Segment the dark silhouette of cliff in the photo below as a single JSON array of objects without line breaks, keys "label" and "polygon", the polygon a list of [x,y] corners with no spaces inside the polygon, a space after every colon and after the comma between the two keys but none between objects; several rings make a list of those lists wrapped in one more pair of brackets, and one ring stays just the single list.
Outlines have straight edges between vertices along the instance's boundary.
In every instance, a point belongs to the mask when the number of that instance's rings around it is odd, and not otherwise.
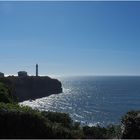
[{"label": "dark silhouette of cliff", "polygon": [[11,88],[13,95],[15,95],[17,98],[18,102],[19,102],[23,101],[32,99],[31,100],[43,97],[48,96],[52,94],[55,94],[62,93],[62,86],[61,82],[56,79],[53,79],[49,77],[45,76],[32,76],[22,77],[10,76],[8,77],[0,78],[0,81],[6,84]]}]

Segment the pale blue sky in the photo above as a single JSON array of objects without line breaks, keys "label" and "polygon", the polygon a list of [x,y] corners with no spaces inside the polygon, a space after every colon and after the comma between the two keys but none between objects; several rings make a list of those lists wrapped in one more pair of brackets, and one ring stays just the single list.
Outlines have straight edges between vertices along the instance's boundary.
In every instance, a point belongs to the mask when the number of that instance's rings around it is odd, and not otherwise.
[{"label": "pale blue sky", "polygon": [[39,63],[39,73],[42,75],[140,75],[140,6],[140,2],[74,2],[66,2],[0,2],[0,71],[6,74],[16,74],[20,70],[24,70],[33,76],[35,73],[35,64]]}]

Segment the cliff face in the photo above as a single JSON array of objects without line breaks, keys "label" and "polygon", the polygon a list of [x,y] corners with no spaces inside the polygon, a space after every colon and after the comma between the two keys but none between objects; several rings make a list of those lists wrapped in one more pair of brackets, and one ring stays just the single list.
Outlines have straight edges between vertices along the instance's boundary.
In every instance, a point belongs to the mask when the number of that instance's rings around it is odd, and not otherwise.
[{"label": "cliff face", "polygon": [[51,79],[51,78],[46,76],[42,77],[29,76],[27,77],[20,77],[10,76],[8,77],[0,78],[0,81],[3,82],[12,88],[12,90],[13,94],[17,97],[19,102],[31,99],[35,99],[51,95],[51,94],[55,94],[62,93],[62,86],[61,82],[56,79]]}]

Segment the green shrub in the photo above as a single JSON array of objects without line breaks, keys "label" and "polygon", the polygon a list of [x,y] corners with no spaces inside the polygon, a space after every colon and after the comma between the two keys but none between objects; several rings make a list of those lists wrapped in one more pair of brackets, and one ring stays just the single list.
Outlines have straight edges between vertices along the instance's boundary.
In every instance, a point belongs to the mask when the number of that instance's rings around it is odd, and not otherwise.
[{"label": "green shrub", "polygon": [[12,103],[16,101],[15,97],[13,96],[12,96],[10,88],[4,84],[0,82],[0,102],[8,103]]},{"label": "green shrub", "polygon": [[120,139],[121,137],[121,126],[119,125],[108,125],[106,128],[107,132],[106,130],[106,138],[115,138]]},{"label": "green shrub", "polygon": [[127,113],[127,114],[123,116],[122,121],[122,138],[125,139],[136,139],[140,138],[140,111],[131,111]]},{"label": "green shrub", "polygon": [[85,138],[92,139],[96,138],[94,139],[102,139],[119,138],[120,136],[120,126],[110,125],[109,125],[106,127],[102,127],[98,125],[99,126],[91,126],[93,127],[85,126],[83,127],[84,137]]},{"label": "green shrub", "polygon": [[101,128],[100,126],[94,126],[92,127],[86,126],[83,127],[83,133],[84,131],[85,138],[91,139],[94,138],[98,139],[105,138],[106,130],[105,128]]},{"label": "green shrub", "polygon": [[49,120],[54,123],[58,123],[65,127],[71,128],[72,126],[73,121],[72,120],[68,114],[64,113],[53,112],[47,111],[49,112],[43,111],[42,114],[44,116]]}]

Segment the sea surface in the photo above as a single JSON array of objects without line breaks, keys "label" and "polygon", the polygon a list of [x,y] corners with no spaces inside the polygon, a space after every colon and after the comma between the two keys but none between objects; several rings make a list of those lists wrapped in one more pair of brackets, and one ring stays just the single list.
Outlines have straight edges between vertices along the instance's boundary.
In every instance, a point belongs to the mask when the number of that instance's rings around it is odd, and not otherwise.
[{"label": "sea surface", "polygon": [[102,126],[105,126],[111,124],[119,124],[121,120],[122,115],[124,115],[127,111],[134,110],[140,110],[140,77],[128,76],[130,77],[124,76],[87,76],[79,77],[81,76],[77,77],[66,77],[60,78],[58,79],[62,82],[63,88],[63,93],[46,97],[31,101],[25,101],[21,103],[21,104],[30,106],[41,110],[62,112],[69,113],[73,120],[77,121],[81,123],[81,125],[85,125],[94,126],[98,124]]}]

